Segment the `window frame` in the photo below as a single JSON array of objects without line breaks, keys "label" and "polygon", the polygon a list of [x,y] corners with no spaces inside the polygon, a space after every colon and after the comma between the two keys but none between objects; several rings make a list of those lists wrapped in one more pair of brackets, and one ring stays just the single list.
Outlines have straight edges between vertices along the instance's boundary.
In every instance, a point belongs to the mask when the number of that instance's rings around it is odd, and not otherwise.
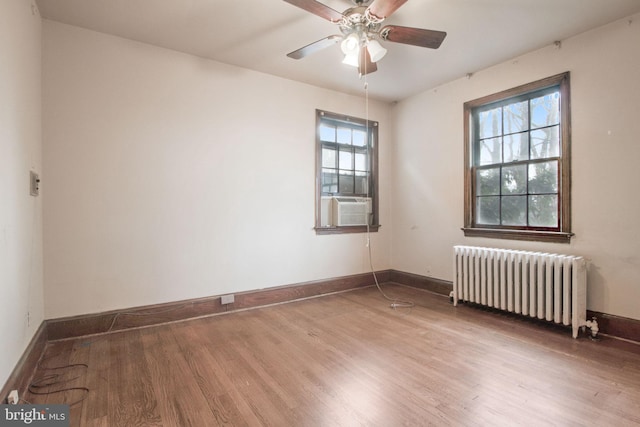
[{"label": "window frame", "polygon": [[[315,228],[316,234],[339,234],[373,232],[377,232],[380,226],[379,222],[378,193],[378,122],[373,121],[336,113],[329,112],[324,110],[316,109],[316,171],[315,176],[316,184]],[[367,148],[370,178],[368,182],[368,195],[371,199],[372,219],[372,225],[344,226],[322,226],[321,214],[322,210],[322,199],[324,195],[322,189],[322,149],[325,144],[320,137],[320,126],[324,118],[331,120],[364,127],[368,131],[367,140]],[[337,193],[331,195],[349,197],[363,197],[360,195]]]},{"label": "window frame", "polygon": [[[571,142],[570,73],[566,72],[464,103],[464,225],[462,229],[466,237],[483,237],[505,239],[565,243],[569,243],[572,236],[571,227]],[[474,112],[479,110],[491,104],[497,104],[520,97],[525,97],[556,86],[560,93],[560,142],[558,164],[558,228],[509,226],[499,225],[492,226],[476,224],[476,186],[475,141]],[[500,165],[510,165],[504,162]]]}]

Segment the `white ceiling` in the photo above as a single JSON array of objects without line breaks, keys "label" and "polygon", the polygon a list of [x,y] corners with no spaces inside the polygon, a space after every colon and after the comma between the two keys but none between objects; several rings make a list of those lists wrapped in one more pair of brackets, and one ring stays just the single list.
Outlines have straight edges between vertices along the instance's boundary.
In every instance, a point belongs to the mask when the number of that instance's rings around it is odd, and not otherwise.
[{"label": "white ceiling", "polygon": [[[339,29],[333,24],[281,0],[36,0],[42,17],[48,19],[155,45],[270,74],[348,93],[363,95],[364,80],[360,80],[356,69],[343,65],[339,44],[300,60],[286,58],[287,53],[332,34],[340,34]],[[367,76],[370,97],[388,101],[400,100],[413,94],[439,85],[596,27],[640,12],[640,0],[409,0],[384,23],[444,31],[448,34],[439,50],[433,50],[389,42],[383,43],[389,52],[378,64],[378,71]],[[354,4],[348,0],[322,0],[324,4],[342,12]]]}]

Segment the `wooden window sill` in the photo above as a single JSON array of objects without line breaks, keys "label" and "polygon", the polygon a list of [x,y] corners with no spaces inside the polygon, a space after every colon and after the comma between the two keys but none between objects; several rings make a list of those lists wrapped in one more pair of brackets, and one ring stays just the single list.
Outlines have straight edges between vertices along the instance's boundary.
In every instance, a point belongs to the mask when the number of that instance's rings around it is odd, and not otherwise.
[{"label": "wooden window sill", "polygon": [[[362,233],[367,233],[367,226],[336,226],[334,227],[315,227],[316,234],[320,235],[337,234]],[[377,232],[381,225],[372,225],[368,227],[370,232]]]},{"label": "wooden window sill", "polygon": [[463,232],[466,237],[482,237],[502,239],[517,240],[534,241],[558,243],[570,243],[570,239],[575,234],[564,232],[554,232],[530,230],[493,229],[491,228],[462,228]]}]

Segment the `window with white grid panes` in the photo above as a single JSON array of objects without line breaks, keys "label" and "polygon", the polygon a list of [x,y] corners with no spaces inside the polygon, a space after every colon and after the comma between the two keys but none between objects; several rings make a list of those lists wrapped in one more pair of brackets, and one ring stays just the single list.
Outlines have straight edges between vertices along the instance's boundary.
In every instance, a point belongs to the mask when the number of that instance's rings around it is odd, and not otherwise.
[{"label": "window with white grid panes", "polygon": [[465,234],[533,240],[567,241],[570,237],[569,194],[569,158],[568,153],[570,145],[568,72],[557,76],[474,101],[465,104],[465,119],[467,126],[465,146]]},{"label": "window with white grid panes", "polygon": [[[317,185],[316,198],[319,207],[322,203],[322,199],[334,196],[368,197],[372,199],[374,224],[377,228],[377,149],[378,123],[358,118],[317,110],[317,136],[316,140],[317,152]],[[322,229],[321,210],[317,210],[316,229]],[[357,231],[354,227],[348,227],[350,232]]]}]

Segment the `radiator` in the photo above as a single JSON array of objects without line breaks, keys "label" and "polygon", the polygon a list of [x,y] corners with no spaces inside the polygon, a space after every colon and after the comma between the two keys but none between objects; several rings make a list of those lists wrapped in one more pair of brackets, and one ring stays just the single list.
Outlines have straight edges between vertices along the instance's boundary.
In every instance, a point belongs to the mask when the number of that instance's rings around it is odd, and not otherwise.
[{"label": "radiator", "polygon": [[460,301],[478,304],[509,312],[544,320],[572,327],[573,338],[577,338],[579,329],[586,326],[590,327],[593,337],[597,334],[597,322],[586,320],[586,262],[582,257],[525,251],[465,246],[454,246],[454,261],[453,302],[456,306]]}]

